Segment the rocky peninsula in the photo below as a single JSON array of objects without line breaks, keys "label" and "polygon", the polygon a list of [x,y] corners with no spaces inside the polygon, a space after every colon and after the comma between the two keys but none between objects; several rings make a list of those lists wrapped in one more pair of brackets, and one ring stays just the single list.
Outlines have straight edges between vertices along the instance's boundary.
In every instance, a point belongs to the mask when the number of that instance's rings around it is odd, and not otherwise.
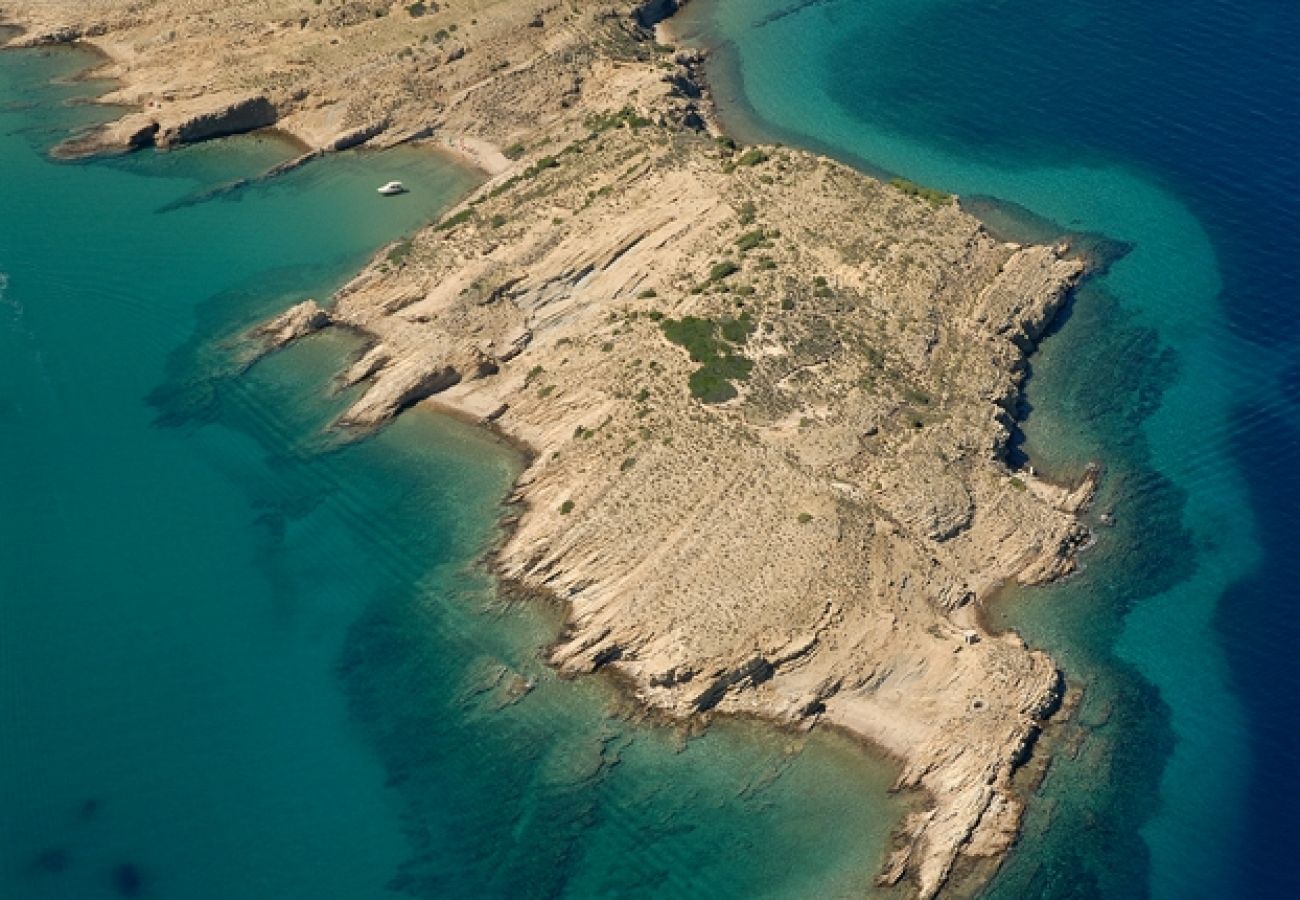
[{"label": "rocky peninsula", "polygon": [[1063,246],[1020,246],[998,241],[949,197],[905,183],[885,184],[811,153],[776,146],[738,147],[713,128],[697,56],[660,43],[654,30],[674,3],[580,5],[516,0],[320,0],[99,0],[4,0],[0,20],[23,27],[15,46],[86,42],[102,50],[118,87],[103,100],[131,107],[120,120],[69,139],[58,151],[69,156],[171,146],[274,125],[304,144],[298,164],[340,149],[418,141],[463,156],[489,178],[441,221],[382,252],[329,302],[300,304],[249,336],[253,352],[266,352],[327,327],[347,327],[368,336],[368,348],[339,379],[355,399],[336,427],[361,434],[420,402],[489,422],[530,451],[514,493],[516,521],[494,559],[501,578],[567,603],[568,623],[549,655],[566,672],[618,671],[645,704],[682,720],[729,712],[845,729],[901,761],[898,785],[919,797],[878,880],[924,897],[979,883],[1016,839],[1023,801],[1011,781],[1062,698],[1063,678],[1052,660],[1011,635],[986,634],[977,617],[981,602],[1008,580],[1040,584],[1070,572],[1087,534],[1077,517],[1093,483],[1069,491],[1008,467],[1007,451],[1027,357],[1085,269]]}]

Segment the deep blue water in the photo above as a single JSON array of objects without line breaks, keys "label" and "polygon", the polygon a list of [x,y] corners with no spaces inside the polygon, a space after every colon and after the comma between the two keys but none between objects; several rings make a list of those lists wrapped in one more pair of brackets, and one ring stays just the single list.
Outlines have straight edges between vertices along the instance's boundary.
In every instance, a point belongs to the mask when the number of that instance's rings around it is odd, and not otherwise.
[{"label": "deep blue water", "polygon": [[817,2],[714,0],[687,10],[686,32],[715,49],[713,79],[736,130],[821,148],[865,166],[961,193],[970,208],[988,212],[990,195],[1052,222],[1038,236],[1091,231],[1129,244],[1130,252],[1080,292],[1070,314],[1033,363],[1022,448],[1039,468],[1067,476],[1090,458],[1108,466],[1099,509],[1114,508],[1117,525],[1103,528],[1082,577],[1047,590],[1020,592],[998,610],[999,620],[1055,654],[1087,697],[1076,720],[1056,735],[1060,752],[1032,807],[1025,839],[991,891],[996,896],[1300,897],[1300,729],[1291,713],[1300,703],[1297,541],[1300,537],[1300,315],[1300,8],[1288,0],[1040,3],[1029,0],[825,0]]},{"label": "deep blue water", "polygon": [[[307,296],[326,297],[379,248],[437,215],[473,184],[468,174],[416,149],[334,155],[272,182],[212,197],[212,188],[264,171],[294,149],[264,135],[92,164],[55,164],[45,152],[71,129],[108,113],[62,101],[94,95],[94,85],[49,83],[89,61],[76,53],[0,53],[0,896],[8,900],[363,898],[860,896],[883,858],[885,836],[903,811],[885,792],[892,773],[843,740],[787,735],[736,722],[691,738],[635,720],[601,679],[559,680],[541,660],[560,623],[553,609],[497,598],[477,561],[491,540],[519,459],[481,432],[415,410],[369,440],[343,445],[326,428],[350,398],[331,391],[331,379],[360,349],[357,337],[326,332],[240,372],[230,343],[242,329]],[[373,188],[396,177],[413,189],[401,199],[380,199]]]}]

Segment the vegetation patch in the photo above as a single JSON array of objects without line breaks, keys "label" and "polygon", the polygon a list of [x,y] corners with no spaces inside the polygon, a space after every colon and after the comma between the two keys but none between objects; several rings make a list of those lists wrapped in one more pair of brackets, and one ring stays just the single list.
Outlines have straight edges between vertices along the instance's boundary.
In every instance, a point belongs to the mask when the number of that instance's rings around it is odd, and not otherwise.
[{"label": "vegetation patch", "polygon": [[435,230],[442,231],[450,230],[470,220],[473,215],[473,209],[467,208],[443,219],[435,228]]},{"label": "vegetation patch", "polygon": [[525,169],[521,176],[526,180],[534,178],[541,173],[547,170],[558,167],[560,163],[556,157],[548,155],[541,158]]},{"label": "vegetation patch", "polygon": [[747,313],[739,317],[717,320],[688,316],[678,319],[663,319],[660,324],[665,336],[670,341],[684,348],[692,360],[700,366],[688,379],[688,387],[692,396],[704,403],[720,403],[734,398],[737,394],[734,382],[747,380],[752,370],[753,362],[739,352],[756,326]]},{"label": "vegetation patch", "polygon": [[767,245],[767,233],[761,228],[746,232],[738,237],[735,242],[737,247],[741,253],[746,253],[750,251]]},{"label": "vegetation patch", "polygon": [[893,178],[889,183],[894,188],[909,196],[923,200],[935,207],[939,207],[945,205],[951,201],[952,197],[947,193],[923,186],[903,178]]},{"label": "vegetation patch", "polygon": [[630,105],[626,105],[617,112],[589,115],[585,121],[586,127],[592,132],[597,134],[617,128],[626,127],[634,130],[652,125],[652,120],[641,115]]},{"label": "vegetation patch", "polygon": [[717,283],[727,278],[740,270],[740,266],[736,262],[729,260],[725,260],[715,263],[711,268],[707,280],[711,283]]},{"label": "vegetation patch", "polygon": [[387,262],[395,267],[399,267],[403,265],[409,257],[413,248],[413,244],[412,240],[408,238],[399,241],[391,247],[386,256]]},{"label": "vegetation patch", "polygon": [[493,188],[488,194],[489,199],[496,198],[509,191],[522,182],[531,180],[549,169],[557,168],[560,164],[559,160],[554,156],[549,155],[541,158],[520,173],[511,177]]}]

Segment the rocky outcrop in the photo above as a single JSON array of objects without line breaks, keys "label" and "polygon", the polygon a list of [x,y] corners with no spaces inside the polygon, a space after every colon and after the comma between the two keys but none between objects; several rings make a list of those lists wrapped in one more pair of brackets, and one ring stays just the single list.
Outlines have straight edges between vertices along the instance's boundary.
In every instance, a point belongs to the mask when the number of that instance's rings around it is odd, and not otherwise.
[{"label": "rocky outcrop", "polygon": [[245,355],[247,359],[255,359],[275,350],[282,349],[301,338],[319,331],[331,324],[330,315],[313,300],[306,300],[290,308],[275,318],[252,329],[247,335],[248,349]]},{"label": "rocky outcrop", "polygon": [[679,8],[681,4],[678,0],[644,0],[633,9],[633,15],[637,23],[644,28],[651,28],[671,17]]},{"label": "rocky outcrop", "polygon": [[66,25],[24,36],[20,39],[10,43],[12,47],[34,47],[64,45],[73,43],[81,39],[83,35],[83,29],[79,27]]},{"label": "rocky outcrop", "polygon": [[156,143],[163,148],[253,131],[274,125],[277,118],[276,107],[263,95],[249,95],[212,103],[210,98],[196,108],[191,107],[181,111],[173,110],[167,115],[160,117]]},{"label": "rocky outcrop", "polygon": [[328,142],[322,149],[326,152],[338,152],[354,148],[367,143],[382,134],[389,128],[389,122],[385,119],[374,122],[367,123],[345,131]]},{"label": "rocky outcrop", "polygon": [[459,382],[463,375],[454,365],[427,361],[416,354],[399,359],[388,361],[377,366],[366,377],[371,382],[362,395],[338,420],[339,425],[346,428],[366,430],[381,424],[418,402],[446,390]]},{"label": "rocky outcrop", "polygon": [[66,45],[105,34],[108,27],[101,22],[90,22],[83,24],[69,24],[45,25],[27,30],[9,42],[7,46],[15,48],[29,48]]},{"label": "rocky outcrop", "polygon": [[203,97],[196,100],[165,103],[105,124],[61,143],[53,151],[58,157],[69,158],[124,153],[150,146],[166,148],[252,131],[275,124],[277,116],[274,104],[259,94],[239,97]]}]

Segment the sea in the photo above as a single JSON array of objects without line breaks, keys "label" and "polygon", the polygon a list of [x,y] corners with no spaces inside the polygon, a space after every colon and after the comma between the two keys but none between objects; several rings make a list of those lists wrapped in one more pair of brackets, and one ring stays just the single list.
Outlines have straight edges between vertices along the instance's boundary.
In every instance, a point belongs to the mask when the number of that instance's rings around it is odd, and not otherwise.
[{"label": "sea", "polygon": [[1092,518],[1096,539],[1078,576],[1048,589],[1007,591],[985,612],[996,627],[1013,628],[1057,658],[1080,702],[1071,720],[1048,734],[1052,760],[1030,805],[1024,837],[985,894],[993,898],[1300,898],[1300,665],[1300,552],[1300,180],[1300,10],[1292,0],[1185,0],[1178,2],[983,0],[693,0],[674,24],[680,34],[709,53],[708,74],[728,128],[739,136],[815,148],[884,177],[898,177],[960,195],[962,204],[1007,240],[1067,240],[1099,265],[1033,359],[1013,461],[1066,481],[1097,461],[1105,475]]},{"label": "sea", "polygon": [[[332,379],[361,348],[356,336],[326,332],[250,367],[240,361],[238,336],[252,324],[305,297],[324,299],[375,251],[437,216],[475,184],[473,174],[415,148],[338,154],[266,183],[254,177],[296,151],[271,134],[97,162],[53,162],[47,150],[70,132],[113,114],[87,102],[105,86],[71,78],[93,59],[67,50],[0,53],[0,898],[864,897],[907,802],[887,790],[896,771],[836,735],[796,736],[740,720],[694,735],[645,719],[602,679],[559,680],[542,662],[561,615],[542,603],[498,597],[483,566],[521,460],[489,435],[418,410],[367,440],[341,441],[328,424],[349,400]],[[1020,0],[691,0],[674,24],[688,41],[710,50],[709,79],[731,133],[824,151],[871,172],[948,190],[1006,240],[1067,240],[1100,264],[1033,358],[1013,460],[1066,481],[1095,461],[1105,472],[1081,573],[1053,587],[1005,591],[984,613],[1057,658],[1078,705],[1047,733],[1022,838],[983,895],[992,898],[1284,898],[1300,897],[1299,555],[1300,315],[1300,13],[1291,0],[1043,3]],[[400,178],[412,194],[385,201],[373,187]]]},{"label": "sea", "polygon": [[[416,409],[370,438],[344,441],[329,425],[354,395],[336,389],[335,376],[363,348],[357,335],[327,331],[249,366],[239,337],[252,325],[309,296],[324,301],[375,253],[441,214],[476,184],[474,174],[418,148],[336,154],[269,181],[257,177],[298,150],[272,133],[92,162],[57,162],[48,151],[70,133],[116,114],[90,101],[107,86],[74,77],[97,60],[77,50],[0,52],[0,898],[7,900],[301,900],[386,898],[862,897],[907,802],[887,790],[898,771],[836,735],[797,735],[738,720],[692,735],[646,718],[603,678],[560,680],[543,662],[562,615],[542,602],[498,596],[482,559],[499,536],[506,495],[523,461],[484,431]],[[383,199],[374,188],[396,178],[411,192]]]}]

